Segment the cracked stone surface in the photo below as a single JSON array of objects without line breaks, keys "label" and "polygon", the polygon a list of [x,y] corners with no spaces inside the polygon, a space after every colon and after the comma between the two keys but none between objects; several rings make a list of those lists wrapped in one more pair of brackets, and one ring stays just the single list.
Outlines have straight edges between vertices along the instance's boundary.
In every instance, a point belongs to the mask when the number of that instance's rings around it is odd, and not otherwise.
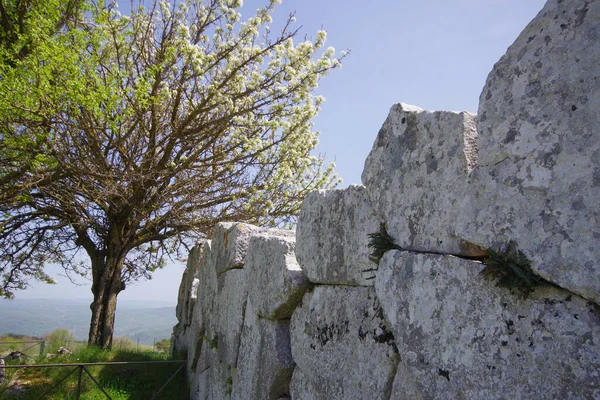
[{"label": "cracked stone surface", "polygon": [[176,309],[176,316],[179,322],[185,326],[189,325],[196,300],[197,292],[200,257],[204,243],[197,243],[191,250],[189,254],[185,270],[184,270],[178,294],[178,301]]},{"label": "cracked stone surface", "polygon": [[290,328],[292,353],[294,361],[317,392],[329,399],[388,399],[399,359],[393,336],[383,317],[383,311],[372,287],[328,286],[317,286],[312,293],[305,294],[301,305],[293,314]]},{"label": "cracked stone surface", "polygon": [[474,172],[471,194],[463,205],[462,215],[457,221],[457,235],[489,247],[498,247],[513,239],[533,263],[534,270],[544,278],[600,304],[600,128],[600,69],[599,54],[600,32],[600,1],[575,0],[567,1],[550,0],[524,30],[494,67],[481,94],[477,126],[479,134],[479,166]]},{"label": "cracked stone surface", "polygon": [[537,289],[526,299],[521,299],[515,294],[479,277],[482,264],[456,257],[395,251],[390,251],[382,258],[375,286],[376,292],[395,338],[401,358],[391,398],[542,399],[573,399],[598,398],[600,391],[600,310],[597,305],[567,291],[550,286]]},{"label": "cracked stone surface", "polygon": [[218,305],[217,320],[218,349],[219,359],[232,367],[236,367],[240,342],[240,337],[244,321],[248,289],[248,285],[247,270],[230,270],[218,277],[218,290],[217,301]]},{"label": "cracked stone surface", "polygon": [[242,333],[238,361],[238,367],[234,377],[231,398],[240,400],[251,399],[269,399],[276,400],[285,395],[289,395],[289,386],[295,364],[292,358],[290,340],[289,319],[274,321],[259,317],[253,304],[249,301],[247,305],[246,316]]},{"label": "cracked stone surface", "polygon": [[191,399],[198,400],[229,400],[232,386],[232,368],[225,363],[221,362],[217,362],[215,365],[201,373],[197,374],[192,381],[191,386]]},{"label": "cracked stone surface", "polygon": [[245,268],[249,282],[249,298],[256,307],[256,312],[262,317],[275,320],[282,319],[289,319],[309,285],[308,279],[296,261],[295,250],[295,239],[288,237],[258,236],[252,238],[249,243],[247,260]]}]

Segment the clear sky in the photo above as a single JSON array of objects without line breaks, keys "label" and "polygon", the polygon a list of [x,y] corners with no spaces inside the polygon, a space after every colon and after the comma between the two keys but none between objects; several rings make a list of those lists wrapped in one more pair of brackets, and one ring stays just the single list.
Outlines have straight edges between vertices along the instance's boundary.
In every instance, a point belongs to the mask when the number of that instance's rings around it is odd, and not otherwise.
[{"label": "clear sky", "polygon": [[[336,162],[338,174],[345,180],[341,187],[361,183],[360,177],[364,163],[379,130],[393,104],[403,102],[434,110],[477,111],[479,97],[487,76],[494,64],[527,24],[542,9],[545,0],[373,0],[369,2],[354,0],[284,0],[273,16],[275,24],[295,10],[298,25],[302,26],[300,40],[306,35],[312,38],[317,30],[323,28],[328,32],[328,44],[339,50],[351,49],[341,70],[334,71],[321,82],[318,93],[327,98],[314,126],[321,132],[318,152],[325,155],[327,160]],[[184,267],[184,263],[173,263],[155,274],[154,279],[129,287],[118,296],[123,300],[158,300],[176,303],[179,284]],[[57,286],[37,284],[27,290],[16,293],[18,298],[88,298],[92,300],[89,283],[82,281],[85,286],[74,286],[67,279],[57,275],[58,270],[48,269],[58,282]],[[251,16],[255,9],[265,4],[264,0],[245,0],[242,10],[243,17]]]}]

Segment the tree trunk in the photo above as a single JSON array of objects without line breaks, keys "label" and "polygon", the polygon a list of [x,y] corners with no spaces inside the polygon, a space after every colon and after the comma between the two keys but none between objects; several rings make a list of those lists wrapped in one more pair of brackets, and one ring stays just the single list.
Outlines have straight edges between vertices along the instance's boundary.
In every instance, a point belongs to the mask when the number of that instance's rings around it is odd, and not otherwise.
[{"label": "tree trunk", "polygon": [[123,256],[109,252],[107,257],[99,257],[92,261],[93,281],[92,290],[94,297],[93,303],[91,305],[92,314],[89,333],[88,344],[110,349],[112,345],[117,298],[118,294],[124,289],[124,285],[121,280],[121,271],[123,264]]}]

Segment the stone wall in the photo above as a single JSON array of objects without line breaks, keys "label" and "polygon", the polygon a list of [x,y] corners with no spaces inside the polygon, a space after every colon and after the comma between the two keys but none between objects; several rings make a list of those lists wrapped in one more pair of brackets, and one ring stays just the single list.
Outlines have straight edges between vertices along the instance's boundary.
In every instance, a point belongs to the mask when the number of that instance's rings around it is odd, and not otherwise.
[{"label": "stone wall", "polygon": [[[303,203],[296,232],[264,229],[244,224],[219,224],[211,241],[199,244],[191,251],[180,292],[171,351],[187,355],[191,399],[577,399],[600,398],[600,137],[600,1],[550,0],[494,67],[483,90],[478,116],[464,112],[432,112],[404,104],[393,106],[366,161],[362,186],[310,193]],[[532,270],[546,281],[527,296],[481,278],[481,257],[513,240],[531,262]],[[369,260],[368,234],[378,231],[382,222],[401,250],[388,250],[377,265]]]}]

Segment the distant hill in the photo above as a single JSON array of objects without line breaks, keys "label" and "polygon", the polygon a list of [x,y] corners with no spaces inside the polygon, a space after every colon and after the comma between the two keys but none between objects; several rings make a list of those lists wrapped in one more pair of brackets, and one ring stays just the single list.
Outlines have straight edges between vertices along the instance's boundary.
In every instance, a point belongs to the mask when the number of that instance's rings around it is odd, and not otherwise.
[{"label": "distant hill", "polygon": [[[13,333],[35,336],[42,336],[58,328],[66,328],[73,333],[77,340],[87,340],[89,326],[91,315],[89,305],[92,300],[22,299],[8,300],[0,299],[0,334]],[[173,325],[177,323],[175,315],[175,307],[163,302],[125,301],[119,301],[116,314],[115,331],[115,337],[127,336],[135,342],[139,339],[140,344],[153,344],[154,339],[158,340],[170,337]]]}]

